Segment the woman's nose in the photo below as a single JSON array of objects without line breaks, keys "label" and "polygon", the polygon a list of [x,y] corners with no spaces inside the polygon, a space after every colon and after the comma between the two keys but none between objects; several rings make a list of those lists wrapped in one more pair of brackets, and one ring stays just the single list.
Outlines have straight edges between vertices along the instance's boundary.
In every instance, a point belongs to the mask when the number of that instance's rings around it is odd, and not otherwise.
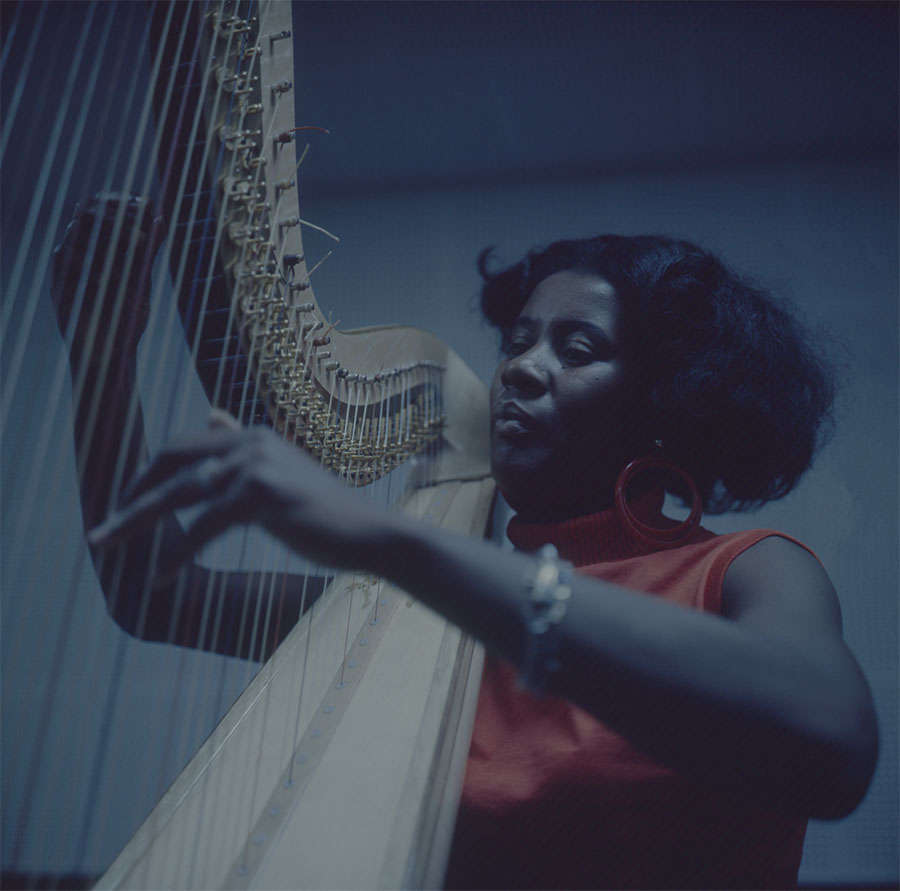
[{"label": "woman's nose", "polygon": [[540,349],[536,346],[507,360],[500,373],[501,383],[505,386],[528,394],[541,393],[547,389],[549,380],[547,370],[541,356]]}]

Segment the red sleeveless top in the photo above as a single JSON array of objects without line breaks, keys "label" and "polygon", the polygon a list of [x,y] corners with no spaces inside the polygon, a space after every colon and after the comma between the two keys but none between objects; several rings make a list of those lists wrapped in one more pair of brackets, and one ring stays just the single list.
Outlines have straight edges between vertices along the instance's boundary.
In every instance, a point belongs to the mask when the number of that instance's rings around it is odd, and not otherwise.
[{"label": "red sleeveless top", "polygon": [[[539,699],[517,688],[515,669],[498,659],[487,658],[446,884],[447,888],[615,888],[620,889],[795,888],[807,821],[770,812],[724,795],[655,761],[584,711],[560,698]],[[631,539],[613,510],[552,525],[525,525],[514,518],[507,533],[519,550],[532,550],[549,541],[582,572],[698,610],[720,613],[722,582],[733,558],[774,531],[758,530],[719,536],[698,527],[683,546],[658,552]],[[635,509],[641,519],[660,518],[661,498],[654,496]]]}]

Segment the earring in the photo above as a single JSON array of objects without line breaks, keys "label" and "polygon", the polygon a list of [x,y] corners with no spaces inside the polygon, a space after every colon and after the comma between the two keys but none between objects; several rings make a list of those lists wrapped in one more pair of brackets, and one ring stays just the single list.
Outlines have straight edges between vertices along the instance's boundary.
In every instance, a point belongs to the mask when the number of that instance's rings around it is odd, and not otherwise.
[{"label": "earring", "polygon": [[[657,455],[650,455],[636,459],[628,464],[619,475],[616,483],[614,500],[616,512],[631,535],[643,544],[655,547],[670,548],[678,546],[687,539],[698,525],[702,515],[702,499],[697,485],[689,474],[672,461]],[[691,511],[687,519],[675,526],[666,528],[652,527],[641,521],[634,515],[626,500],[627,487],[637,474],[646,470],[665,470],[682,478],[687,484],[691,492],[692,500]],[[657,447],[661,447],[661,441],[656,440]]]}]

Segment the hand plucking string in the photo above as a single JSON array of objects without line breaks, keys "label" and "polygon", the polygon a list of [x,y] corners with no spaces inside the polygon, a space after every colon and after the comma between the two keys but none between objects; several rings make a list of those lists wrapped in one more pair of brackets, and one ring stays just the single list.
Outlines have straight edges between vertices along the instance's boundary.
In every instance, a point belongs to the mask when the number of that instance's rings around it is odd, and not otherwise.
[{"label": "hand plucking string", "polygon": [[87,536],[93,548],[105,548],[119,543],[180,508],[201,507],[200,514],[165,556],[164,575],[174,572],[213,539],[232,527],[255,522],[296,550],[321,563],[340,568],[364,568],[369,533],[378,524],[382,511],[342,483],[297,447],[266,428],[241,426],[231,415],[216,409],[212,410],[207,430],[172,441],[127,488],[119,508]]}]

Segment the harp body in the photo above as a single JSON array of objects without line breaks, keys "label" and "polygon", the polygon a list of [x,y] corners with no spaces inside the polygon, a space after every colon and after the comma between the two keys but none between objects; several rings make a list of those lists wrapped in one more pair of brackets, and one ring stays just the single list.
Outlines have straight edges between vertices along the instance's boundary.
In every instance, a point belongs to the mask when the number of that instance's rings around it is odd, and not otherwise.
[{"label": "harp body", "polygon": [[[352,485],[368,487],[415,460],[402,510],[423,521],[468,534],[483,535],[492,497],[487,458],[487,396],[483,384],[447,346],[425,331],[391,326],[338,333],[312,293],[313,263],[304,255],[295,148],[291,3],[154,4],[151,17],[152,103],[158,120],[153,141],[160,200],[170,233],[165,259],[187,342],[208,399],[249,422],[268,422]],[[480,648],[454,628],[398,590],[364,574],[338,573],[251,682],[98,882],[100,888],[337,888],[439,886],[450,842],[480,675]]]},{"label": "harp body", "polygon": [[[480,652],[470,639],[395,588],[350,574],[337,576],[332,588],[298,625],[223,720],[97,886],[101,888],[379,888],[440,886],[452,835],[480,676]],[[490,491],[483,482],[447,483],[418,493],[409,508],[456,531],[470,532],[485,524]],[[355,591],[358,599],[347,657],[342,654],[347,627],[347,599]],[[298,723],[303,729],[296,747],[291,744]],[[377,624],[373,620],[375,600],[380,603]],[[298,694],[302,689],[302,706],[297,716]],[[259,775],[248,776],[248,762]],[[194,842],[186,849],[185,835]]]}]

